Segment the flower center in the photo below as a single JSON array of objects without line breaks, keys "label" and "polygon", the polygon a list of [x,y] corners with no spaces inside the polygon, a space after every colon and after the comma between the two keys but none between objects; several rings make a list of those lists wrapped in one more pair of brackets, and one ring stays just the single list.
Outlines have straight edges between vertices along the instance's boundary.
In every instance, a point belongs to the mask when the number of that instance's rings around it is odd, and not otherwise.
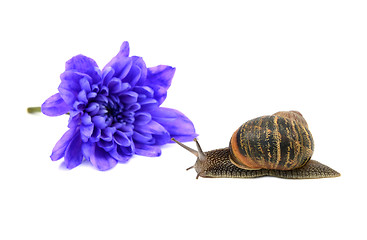
[{"label": "flower center", "polygon": [[105,121],[109,127],[112,123],[119,123],[130,124],[134,123],[135,119],[134,116],[137,109],[132,103],[128,105],[121,102],[119,98],[114,96],[105,96],[99,93],[96,98],[89,102],[85,110],[91,117],[96,116],[96,115],[105,117]]},{"label": "flower center", "polygon": [[106,116],[113,119],[115,121],[119,122],[123,120],[123,116],[122,116],[124,105],[111,99],[110,98],[107,104],[102,103],[101,106],[102,110],[104,108],[107,112],[106,111]]}]

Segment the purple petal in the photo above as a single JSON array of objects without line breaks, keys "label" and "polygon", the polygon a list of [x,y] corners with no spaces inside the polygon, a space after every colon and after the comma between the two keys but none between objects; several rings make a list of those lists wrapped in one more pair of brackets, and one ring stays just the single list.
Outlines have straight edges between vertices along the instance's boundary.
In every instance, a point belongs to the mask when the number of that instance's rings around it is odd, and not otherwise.
[{"label": "purple petal", "polygon": [[87,105],[83,102],[77,101],[75,101],[73,105],[74,110],[79,111],[81,111],[85,109],[85,105]]},{"label": "purple petal", "polygon": [[94,153],[95,143],[87,142],[86,143],[82,143],[82,151],[84,158],[88,160],[89,162],[90,158],[91,155],[93,151]]},{"label": "purple petal", "polygon": [[109,89],[111,93],[116,94],[114,93],[119,93],[128,89],[129,87],[130,89],[130,84],[126,82],[122,82],[121,79],[117,78],[112,78],[110,82],[108,84],[108,89]]},{"label": "purple petal", "polygon": [[85,93],[90,93],[91,91],[91,87],[90,83],[86,77],[84,77],[80,79],[79,82],[81,89],[83,89],[83,90],[87,92]]},{"label": "purple petal", "polygon": [[157,109],[158,105],[158,104],[157,100],[156,100],[152,98],[149,98],[139,101],[139,103],[141,107],[141,109],[139,110],[146,112],[144,111],[149,112],[150,112],[156,109]]},{"label": "purple petal", "polygon": [[90,140],[93,142],[98,142],[100,139],[101,134],[101,130],[102,129],[98,128],[95,127],[91,137]]},{"label": "purple petal", "polygon": [[88,104],[88,101],[87,94],[85,90],[81,90],[78,94],[78,100],[86,104],[87,102]]},{"label": "purple petal", "polygon": [[[113,68],[115,72],[113,76],[117,77],[121,79],[125,78],[126,76],[129,72],[131,68],[132,64],[132,59],[128,57],[129,53],[129,46],[128,42],[124,42],[121,47],[119,53],[104,67],[103,72],[104,73],[107,71],[111,71],[107,69],[109,68]],[[106,80],[108,81],[107,77],[104,81]],[[105,84],[107,83],[106,81]]]},{"label": "purple petal", "polygon": [[126,41],[124,41],[121,46],[118,55],[125,57],[128,57],[129,55],[129,43]]},{"label": "purple petal", "polygon": [[86,125],[90,125],[92,124],[91,120],[91,116],[88,114],[86,113],[85,112],[81,118],[81,120],[82,124]]},{"label": "purple petal", "polygon": [[144,85],[145,82],[147,77],[147,69],[146,65],[144,61],[141,57],[133,56],[132,55],[133,65],[139,67],[140,71],[140,76],[136,83],[136,85]]},{"label": "purple petal", "polygon": [[89,115],[95,115],[99,110],[99,104],[95,102],[91,102],[87,107],[85,110],[87,112],[91,114]]},{"label": "purple petal", "polygon": [[170,142],[171,137],[170,136],[169,132],[160,124],[153,120],[148,123],[144,125],[140,126],[135,126],[135,130],[139,132],[143,132],[147,134],[152,134],[152,136],[154,139],[154,144],[157,145],[162,145],[167,143]]},{"label": "purple petal", "polygon": [[50,97],[43,103],[41,107],[42,113],[48,116],[57,116],[62,115],[70,111],[70,106],[66,104],[64,100],[63,100],[58,92]]},{"label": "purple petal", "polygon": [[76,131],[75,127],[74,129],[70,129],[66,132],[64,134],[56,144],[53,149],[52,152],[51,156],[50,156],[52,161],[54,161],[58,160],[64,156],[65,152],[66,149],[73,137]]},{"label": "purple petal", "polygon": [[83,123],[80,127],[80,130],[81,138],[83,142],[87,142],[89,138],[90,138],[92,134],[94,129],[94,125],[93,124],[87,125],[83,125]]},{"label": "purple petal", "polygon": [[182,113],[174,109],[164,108],[160,107],[153,112],[151,114],[154,120],[160,124],[170,133],[171,137],[174,137],[178,139],[191,139],[191,140],[197,136],[193,123]]},{"label": "purple petal", "polygon": [[70,116],[68,122],[68,128],[75,128],[79,126],[80,124],[81,118],[81,114],[79,113],[74,112],[76,111],[70,111]]},{"label": "purple petal", "polygon": [[158,102],[159,105],[162,104],[165,99],[167,95],[167,91],[171,84],[171,82],[175,72],[175,68],[169,66],[163,65],[158,65],[160,66],[153,67],[148,69],[147,78],[145,84],[150,87],[154,90],[154,97]]},{"label": "purple petal", "polygon": [[68,105],[72,106],[77,99],[78,94],[80,90],[80,89],[79,85],[71,81],[62,81],[59,86],[58,89],[59,93],[62,98]]},{"label": "purple petal", "polygon": [[124,147],[127,147],[131,145],[131,141],[130,140],[126,135],[125,133],[119,130],[118,130],[114,133],[113,137],[116,143]]},{"label": "purple petal", "polygon": [[150,87],[146,86],[136,86],[134,89],[134,91],[138,93],[139,94],[145,95],[146,97],[151,98],[153,97],[154,93],[154,92]]},{"label": "purple petal", "polygon": [[115,73],[115,70],[111,67],[105,67],[102,72],[102,78],[104,83],[108,83],[111,80]]},{"label": "purple petal", "polygon": [[109,88],[106,86],[102,86],[100,91],[99,94],[104,96],[108,96],[109,94]]},{"label": "purple petal", "polygon": [[101,139],[103,139],[105,141],[109,141],[113,140],[113,135],[116,131],[116,128],[112,127],[108,127],[104,129],[101,132]]},{"label": "purple petal", "polygon": [[[169,133],[167,131],[166,134],[157,135],[153,135],[153,136],[155,140],[155,145],[163,145],[170,142],[171,141],[171,137]],[[190,142],[192,140],[191,138]]]},{"label": "purple petal", "polygon": [[66,70],[76,70],[79,72],[86,73],[86,70],[93,69],[98,66],[94,60],[85,56],[80,54],[80,55],[75,56],[66,62],[65,67]]},{"label": "purple petal", "polygon": [[157,157],[161,155],[161,150],[160,146],[152,145],[146,145],[138,143],[135,143],[135,152],[138,156],[139,155],[150,157]]},{"label": "purple petal", "polygon": [[166,134],[167,132],[167,131],[162,125],[157,122],[153,120],[148,123],[142,126],[135,126],[135,129],[138,130],[140,131],[138,132],[146,132],[146,133],[159,135]]},{"label": "purple petal", "polygon": [[148,124],[151,120],[151,118],[152,118],[150,114],[145,112],[139,112],[135,114],[135,125],[144,125]]},{"label": "purple petal", "polygon": [[103,149],[107,152],[111,151],[112,150],[116,147],[116,143],[115,145],[114,141],[105,141],[101,139],[99,139],[101,140],[97,142],[97,145]]},{"label": "purple petal", "polygon": [[99,170],[104,171],[112,168],[117,164],[117,160],[113,158],[110,154],[103,149],[95,145],[94,145],[92,149],[92,153],[90,156],[90,161],[93,165],[95,167]]},{"label": "purple petal", "polygon": [[119,162],[122,163],[126,163],[132,156],[134,152],[134,150],[133,146],[126,147],[122,147],[118,145],[113,150],[109,152],[110,155]]},{"label": "purple petal", "polygon": [[[73,85],[72,85],[75,90],[78,91],[82,88],[79,88],[84,85],[84,81],[87,81],[90,85],[92,81],[92,78],[88,75],[84,73],[78,72],[77,72],[74,70],[66,70],[68,71],[64,71],[60,76],[61,81],[65,81],[70,83],[68,84],[75,84]],[[82,80],[83,79],[85,80]]]},{"label": "purple petal", "polygon": [[127,104],[131,104],[137,102],[138,95],[137,93],[132,91],[127,91],[129,92],[122,93],[119,98],[120,98],[121,102]]},{"label": "purple petal", "polygon": [[135,112],[141,108],[140,104],[138,103],[133,103],[129,105],[126,105],[125,107],[126,111]]},{"label": "purple petal", "polygon": [[155,141],[152,135],[153,134],[145,133],[137,131],[134,130],[133,135],[132,137],[135,143],[137,142],[145,144],[154,144],[154,140]]},{"label": "purple petal", "polygon": [[140,80],[141,76],[141,70],[138,66],[134,65],[133,64],[129,72],[126,77],[125,77],[123,81],[127,83],[132,86],[135,86],[138,81]]},{"label": "purple petal", "polygon": [[71,169],[81,164],[82,160],[83,160],[82,145],[82,141],[80,137],[80,133],[78,131],[74,136],[67,148],[65,152],[64,161],[65,164],[68,169]]},{"label": "purple petal", "polygon": [[98,66],[94,60],[83,55],[77,55],[66,62],[65,66],[65,70],[67,71],[72,70],[77,72],[84,73],[88,75],[92,78],[92,82],[95,83],[100,82],[101,79],[99,71]]},{"label": "purple petal", "polygon": [[100,116],[96,115],[98,116],[93,116],[92,119],[92,121],[97,128],[102,129],[106,128],[107,127],[105,119],[103,116]]}]

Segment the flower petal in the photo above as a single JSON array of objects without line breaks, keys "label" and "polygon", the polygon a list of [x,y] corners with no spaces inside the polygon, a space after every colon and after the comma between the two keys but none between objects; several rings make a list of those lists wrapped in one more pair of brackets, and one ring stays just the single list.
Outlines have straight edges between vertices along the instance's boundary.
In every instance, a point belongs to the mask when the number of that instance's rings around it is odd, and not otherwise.
[{"label": "flower petal", "polygon": [[113,139],[113,135],[116,131],[116,128],[112,127],[108,127],[104,129],[103,129],[101,133],[101,139],[103,139],[105,141],[111,141]]},{"label": "flower petal", "polygon": [[71,59],[66,62],[65,66],[65,70],[76,70],[79,72],[86,73],[87,70],[93,69],[98,66],[94,60],[85,56],[80,54],[71,58]]},{"label": "flower petal", "polygon": [[135,152],[138,156],[139,155],[150,157],[157,157],[161,155],[161,150],[160,146],[152,145],[146,145],[138,143],[135,143]]},{"label": "flower petal", "polygon": [[90,137],[91,142],[98,142],[100,139],[101,133],[101,129],[96,127],[95,127],[93,132],[91,138]]},{"label": "flower petal", "polygon": [[98,145],[93,145],[92,149],[92,153],[90,156],[90,161],[93,165],[95,167],[99,170],[104,171],[112,168],[117,164],[117,160],[114,158],[107,152],[103,149],[97,146]]},{"label": "flower petal", "polygon": [[68,122],[68,128],[75,128],[79,126],[80,124],[81,118],[81,114],[79,113],[74,112],[76,111],[71,110],[70,112],[70,116]]},{"label": "flower petal", "polygon": [[90,138],[92,134],[94,129],[94,125],[92,124],[86,125],[82,124],[80,127],[81,138],[83,142],[87,142],[89,138]]},{"label": "flower petal", "polygon": [[152,118],[150,114],[145,112],[140,112],[136,113],[134,117],[135,117],[135,123],[133,124],[138,125],[144,125],[148,124],[151,120],[151,118]]},{"label": "flower petal", "polygon": [[148,99],[140,100],[139,103],[141,107],[140,111],[141,110],[142,111],[150,112],[156,109],[157,109],[158,105],[158,104],[157,100],[156,100],[152,98],[146,98]]},{"label": "flower petal", "polygon": [[97,145],[103,149],[104,151],[109,152],[115,148],[116,146],[115,142],[113,141],[105,141],[101,139],[99,140],[101,141],[98,141]]},{"label": "flower petal", "polygon": [[104,83],[108,83],[111,80],[115,73],[115,70],[111,67],[105,67],[102,72],[102,79]]},{"label": "flower petal", "polygon": [[90,93],[91,91],[91,87],[90,82],[89,82],[87,77],[84,77],[80,79],[79,82],[81,89],[83,89],[86,93]]},{"label": "flower petal", "polygon": [[92,121],[97,128],[102,129],[106,128],[107,127],[106,123],[106,119],[102,116],[97,115],[92,117]]},{"label": "flower petal", "polygon": [[80,90],[80,86],[75,83],[71,81],[62,81],[59,86],[58,89],[60,95],[65,102],[70,106],[72,106],[77,99],[78,94]]},{"label": "flower petal", "polygon": [[137,66],[133,64],[129,72],[126,77],[125,77],[123,81],[127,83],[132,86],[135,86],[138,81],[140,80],[141,76],[141,69]]},{"label": "flower petal", "polygon": [[159,66],[148,68],[147,77],[145,84],[146,85],[150,87],[154,90],[154,98],[158,101],[159,105],[162,104],[165,99],[167,95],[167,91],[171,84],[171,82],[175,72],[175,68],[169,66],[163,65],[159,65]]},{"label": "flower petal", "polygon": [[152,135],[153,134],[145,133],[134,130],[132,137],[135,143],[137,142],[145,144],[154,144],[155,142],[155,140]]},{"label": "flower petal", "polygon": [[113,94],[119,93],[128,89],[129,87],[130,89],[130,84],[126,82],[122,82],[121,79],[117,78],[112,78],[110,82],[108,83],[108,87],[109,91]]},{"label": "flower petal", "polygon": [[132,56],[133,64],[134,65],[138,67],[139,67],[140,71],[140,78],[137,80],[136,85],[140,85],[140,86],[144,85],[144,83],[147,77],[147,69],[146,65],[144,61],[141,57],[136,56]]},{"label": "flower petal", "polygon": [[142,126],[135,126],[135,129],[139,131],[139,132],[143,132],[151,134],[161,135],[162,134],[166,134],[167,132],[167,131],[162,125],[157,122],[153,120],[151,120],[151,121]]},{"label": "flower petal", "polygon": [[80,86],[82,85],[80,81],[83,79],[89,82],[90,85],[92,81],[92,78],[88,75],[84,73],[78,72],[77,72],[74,70],[65,70],[60,76],[61,81],[64,81],[76,84],[74,86],[74,87],[76,91],[78,91],[80,90]]},{"label": "flower petal", "polygon": [[66,113],[70,110],[70,106],[66,104],[64,100],[63,100],[58,92],[50,97],[42,104],[41,109],[42,113],[48,116],[57,116],[62,115]]},{"label": "flower petal", "polygon": [[174,137],[178,139],[192,139],[198,136],[198,134],[196,134],[194,126],[192,122],[182,113],[174,109],[164,108],[160,107],[153,112],[151,114],[153,118],[153,120],[159,123],[160,124],[170,133],[171,137]]},{"label": "flower petal", "polygon": [[119,162],[121,163],[125,163],[133,156],[135,149],[133,143],[132,145],[128,147],[124,147],[117,145],[113,150],[109,152],[110,155]]},{"label": "flower petal", "polygon": [[162,145],[167,143],[170,142],[171,137],[170,136],[169,132],[160,124],[153,120],[148,123],[142,126],[135,125],[135,130],[139,132],[143,132],[148,134],[152,134],[152,136],[154,139],[154,141],[153,141],[155,145]]},{"label": "flower petal", "polygon": [[54,161],[58,160],[63,157],[64,157],[65,151],[70,142],[74,136],[76,129],[74,128],[72,129],[70,129],[64,133],[64,134],[56,144],[53,149],[50,157],[52,161]]},{"label": "flower petal", "polygon": [[[123,42],[123,43],[118,54],[105,66],[102,72],[104,73],[107,71],[111,71],[107,69],[109,68],[113,68],[115,72],[113,76],[117,77],[121,79],[125,78],[126,76],[129,72],[131,68],[132,64],[132,59],[128,57],[129,53],[129,46],[128,42]],[[104,79],[107,80],[108,82],[108,79]]]},{"label": "flower petal", "polygon": [[127,104],[131,104],[137,102],[138,94],[136,92],[132,91],[127,91],[129,92],[122,93],[119,97],[122,103]]},{"label": "flower petal", "polygon": [[87,142],[83,142],[82,145],[82,153],[85,159],[89,161],[90,159],[90,155],[91,157],[92,152],[94,152],[95,143]]},{"label": "flower petal", "polygon": [[83,55],[77,55],[66,62],[65,67],[65,71],[71,70],[89,75],[93,80],[91,81],[94,83],[99,82],[101,79],[98,66],[94,60]]},{"label": "flower petal", "polygon": [[139,103],[131,103],[133,104],[129,104],[125,106],[126,111],[134,112],[140,109],[141,107]]},{"label": "flower petal", "polygon": [[88,101],[87,94],[85,90],[81,90],[78,94],[78,97],[77,97],[79,101],[85,103],[85,104],[89,102]]},{"label": "flower petal", "polygon": [[119,130],[118,130],[114,133],[113,137],[115,142],[120,145],[124,147],[127,147],[131,145],[131,141],[130,140],[126,135],[125,133]]},{"label": "flower petal", "polygon": [[145,97],[152,98],[154,94],[154,92],[150,87],[146,86],[136,86],[134,89],[134,91],[138,93],[140,95],[144,95]]},{"label": "flower petal", "polygon": [[64,161],[65,164],[68,169],[71,169],[81,164],[81,163],[83,159],[82,146],[82,142],[79,131],[74,136],[67,148],[65,152]]}]

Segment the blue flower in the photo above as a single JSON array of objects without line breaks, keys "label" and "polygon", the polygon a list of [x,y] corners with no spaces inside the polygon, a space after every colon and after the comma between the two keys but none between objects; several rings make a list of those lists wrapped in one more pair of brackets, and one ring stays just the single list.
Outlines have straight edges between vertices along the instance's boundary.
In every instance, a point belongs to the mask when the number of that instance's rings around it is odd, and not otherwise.
[{"label": "blue flower", "polygon": [[55,161],[64,157],[64,161],[67,168],[71,169],[81,164],[84,159],[89,160],[98,170],[107,170],[113,167],[119,162],[127,162],[134,154],[153,157],[161,155],[161,145],[168,143],[172,137],[182,141],[190,141],[197,136],[192,122],[183,114],[177,110],[160,107],[166,98],[168,90],[175,72],[175,68],[163,65],[147,68],[142,58],[135,56],[129,57],[129,43],[124,41],[119,52],[101,71],[94,60],[82,55],[75,56],[66,62],[65,71],[61,75],[61,82],[58,88],[58,92],[46,100],[41,107],[43,114],[50,116],[58,116],[66,113],[70,114],[68,125],[69,129],[56,144],[50,158]]}]

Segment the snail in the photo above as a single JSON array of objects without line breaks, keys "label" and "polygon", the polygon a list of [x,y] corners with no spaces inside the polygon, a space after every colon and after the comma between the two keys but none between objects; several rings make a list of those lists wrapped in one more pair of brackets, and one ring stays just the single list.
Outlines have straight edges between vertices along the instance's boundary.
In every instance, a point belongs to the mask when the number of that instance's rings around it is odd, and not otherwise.
[{"label": "snail", "polygon": [[314,142],[306,121],[298,111],[282,111],[274,114],[260,117],[250,120],[240,126],[233,134],[230,140],[229,147],[203,152],[196,138],[197,151],[181,143],[173,138],[172,140],[198,157],[194,166],[188,168],[187,170],[194,168],[197,173],[197,178],[201,177],[216,178],[252,178],[266,176],[270,176],[291,179],[307,179],[337,177],[341,175],[338,172],[323,164],[311,159],[314,149]]}]

